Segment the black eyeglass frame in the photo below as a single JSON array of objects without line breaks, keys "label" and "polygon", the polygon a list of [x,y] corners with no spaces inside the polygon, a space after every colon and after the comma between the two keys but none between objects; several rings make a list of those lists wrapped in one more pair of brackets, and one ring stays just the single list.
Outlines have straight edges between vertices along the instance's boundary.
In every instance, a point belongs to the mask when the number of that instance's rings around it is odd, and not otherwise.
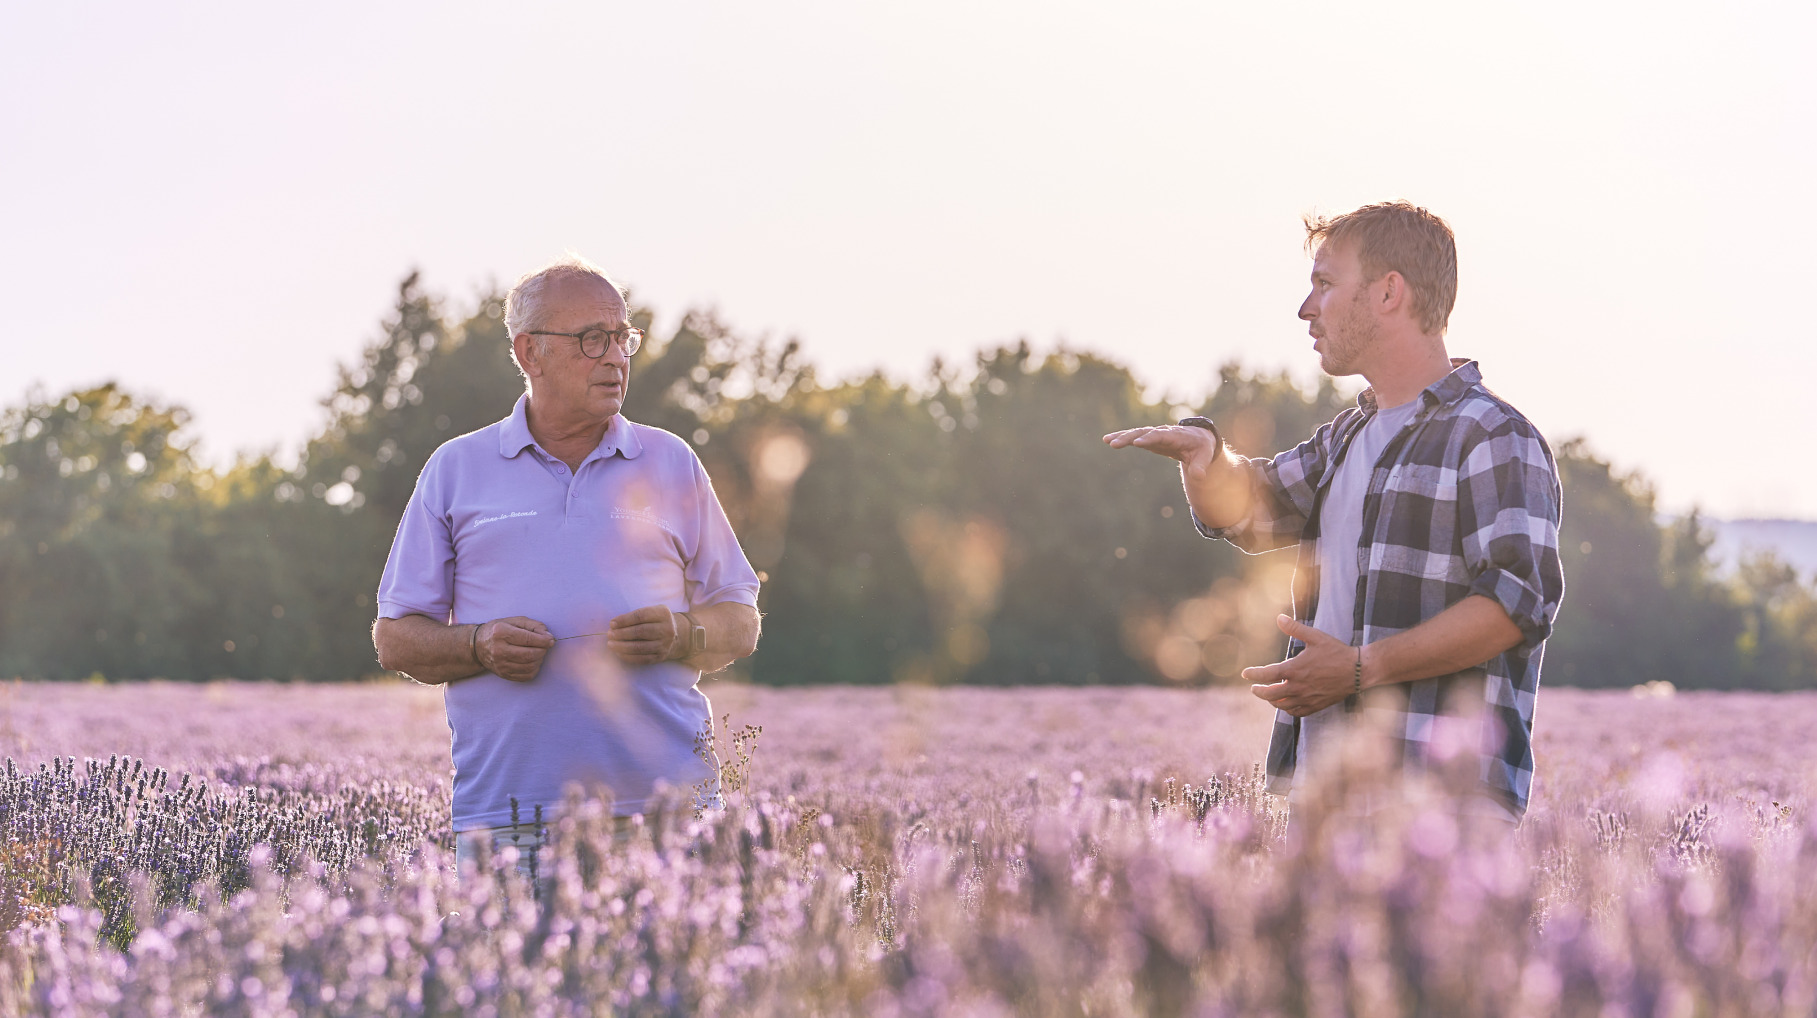
[{"label": "black eyeglass frame", "polygon": [[[628,326],[621,329],[590,329],[577,334],[532,330],[525,330],[523,334],[532,335],[555,336],[576,339],[582,354],[592,359],[601,359],[614,344],[620,345],[624,348],[627,357],[634,355],[640,348],[645,335],[644,331],[635,327]],[[588,353],[586,336],[599,334],[605,337],[597,354]]]}]

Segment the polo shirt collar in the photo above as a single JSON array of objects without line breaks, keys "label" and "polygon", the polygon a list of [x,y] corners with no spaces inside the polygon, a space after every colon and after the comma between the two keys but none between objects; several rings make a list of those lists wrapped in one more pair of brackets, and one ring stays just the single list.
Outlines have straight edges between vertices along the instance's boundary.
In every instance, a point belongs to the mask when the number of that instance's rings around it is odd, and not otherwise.
[{"label": "polo shirt collar", "polygon": [[[501,422],[499,433],[499,452],[502,457],[513,458],[527,448],[538,447],[528,425],[527,416],[527,395],[519,395],[510,416]],[[616,453],[632,460],[642,452],[642,446],[635,429],[621,414],[613,416],[600,444],[586,459],[607,458]]]}]

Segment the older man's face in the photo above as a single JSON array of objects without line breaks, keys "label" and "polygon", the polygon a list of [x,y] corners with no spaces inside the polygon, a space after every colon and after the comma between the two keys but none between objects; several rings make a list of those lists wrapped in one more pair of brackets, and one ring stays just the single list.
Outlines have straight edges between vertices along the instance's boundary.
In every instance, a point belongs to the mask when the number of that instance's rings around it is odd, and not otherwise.
[{"label": "older man's face", "polygon": [[[558,336],[537,337],[547,343],[542,374],[534,383],[539,396],[547,395],[552,405],[565,413],[585,416],[603,421],[620,412],[628,389],[629,359],[620,343],[611,343],[602,357],[593,360],[582,353],[577,339]],[[536,330],[575,334],[596,328],[611,330],[627,327],[627,310],[620,294],[610,285],[589,277],[568,277],[555,282],[545,294]]]}]

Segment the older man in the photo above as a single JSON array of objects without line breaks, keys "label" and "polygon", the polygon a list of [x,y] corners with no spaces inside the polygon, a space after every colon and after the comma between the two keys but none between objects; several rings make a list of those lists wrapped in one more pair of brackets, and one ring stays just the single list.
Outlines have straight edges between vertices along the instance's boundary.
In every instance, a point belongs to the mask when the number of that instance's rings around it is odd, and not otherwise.
[{"label": "older man", "polygon": [[572,257],[521,278],[507,297],[506,322],[526,391],[503,421],[446,442],[428,459],[398,529],[381,581],[373,636],[381,665],[444,688],[454,759],[453,819],[463,856],[482,838],[522,840],[537,807],[548,817],[570,782],[609,791],[620,817],[642,812],[658,781],[714,795],[714,769],[696,753],[696,736],[711,723],[711,706],[696,684],[701,676],[753,652],[758,638],[757,582],[697,457],[684,441],[669,432],[627,421],[620,413],[642,333],[629,325],[624,295],[597,267]]},{"label": "older man", "polygon": [[1300,618],[1279,618],[1290,644],[1287,661],[1247,670],[1255,694],[1278,707],[1268,761],[1272,790],[1300,794],[1308,774],[1332,763],[1337,742],[1372,719],[1407,768],[1418,769],[1455,751],[1474,759],[1479,793],[1464,804],[1470,814],[1517,823],[1527,807],[1534,768],[1532,725],[1544,645],[1564,591],[1558,549],[1561,490],[1551,451],[1533,424],[1483,385],[1476,362],[1450,359],[1444,337],[1457,290],[1455,242],[1447,224],[1427,211],[1398,201],[1307,222],[1309,247],[1317,244],[1310,293],[1300,308],[1325,373],[1362,376],[1370,383],[1357,402],[1301,445],[1262,461],[1229,452],[1209,419],[1190,418],[1175,426],[1137,428],[1104,436],[1112,448],[1137,447],[1178,460],[1195,523],[1201,532],[1253,553],[1297,544],[1294,604]]}]

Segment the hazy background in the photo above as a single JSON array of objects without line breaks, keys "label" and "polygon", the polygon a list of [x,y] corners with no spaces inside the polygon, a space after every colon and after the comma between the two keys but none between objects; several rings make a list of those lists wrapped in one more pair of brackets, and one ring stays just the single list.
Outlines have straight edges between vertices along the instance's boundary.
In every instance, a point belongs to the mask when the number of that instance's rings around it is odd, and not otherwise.
[{"label": "hazy background", "polygon": [[34,383],[55,392],[108,378],[193,408],[211,459],[249,448],[294,450],[321,425],[334,370],[372,340],[410,266],[437,291],[472,295],[570,247],[606,264],[671,326],[689,306],[713,305],[740,330],[800,336],[807,358],[837,376],[881,365],[900,378],[1018,335],[1103,352],[1131,365],[1154,392],[1203,393],[1227,357],[1312,380],[1317,369],[1296,310],[1307,271],[1298,216],[1395,196],[1430,205],[1458,230],[1463,285],[1451,332],[1453,352],[1481,359],[1489,382],[1555,436],[1584,433],[1611,459],[1658,482],[1662,509],[1817,519],[1817,479],[1785,452],[1810,432],[1807,411],[1816,352],[1807,296],[1817,77],[1810,5],[1532,4],[1516,7],[1019,3],[769,4],[6,5],[0,16],[0,296],[9,311],[0,399],[15,404]]}]

